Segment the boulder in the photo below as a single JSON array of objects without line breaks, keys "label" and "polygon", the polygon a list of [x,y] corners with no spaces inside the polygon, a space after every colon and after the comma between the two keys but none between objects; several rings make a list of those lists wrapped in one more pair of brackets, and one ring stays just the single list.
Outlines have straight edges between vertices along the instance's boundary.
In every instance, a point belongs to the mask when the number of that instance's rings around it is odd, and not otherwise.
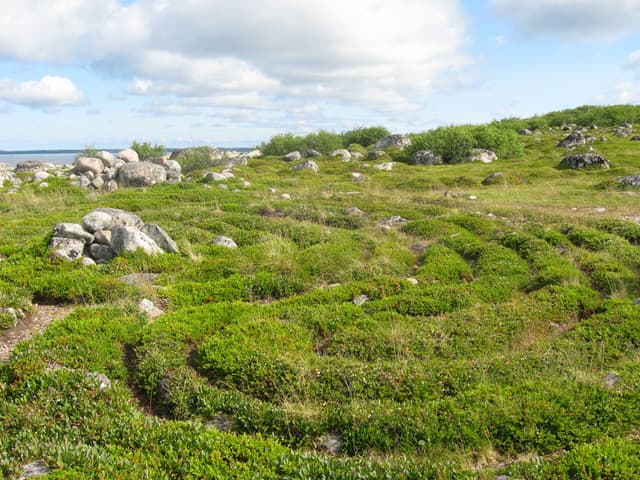
[{"label": "boulder", "polygon": [[104,151],[100,151],[95,154],[95,158],[96,158],[100,159],[105,167],[110,168],[114,167],[116,162],[116,157],[110,152],[106,151],[102,150]]},{"label": "boulder", "polygon": [[262,156],[262,152],[258,149],[255,149],[251,151],[247,153],[246,152],[246,157],[250,159],[258,158],[258,157]]},{"label": "boulder", "polygon": [[108,261],[112,259],[115,255],[114,251],[112,250],[110,246],[96,243],[92,243],[89,248],[89,252],[92,258],[98,263],[103,263]]},{"label": "boulder", "polygon": [[158,254],[162,253],[162,249],[148,236],[139,230],[135,228],[127,226],[117,226],[112,229],[111,243],[111,247],[115,255],[142,250],[149,255]]},{"label": "boulder", "polygon": [[283,160],[287,162],[291,162],[301,160],[302,156],[299,151],[293,151],[283,156],[282,159]]},{"label": "boulder", "polygon": [[557,144],[557,147],[570,148],[575,148],[576,146],[585,145],[586,141],[584,134],[581,132],[573,132],[566,137]]},{"label": "boulder", "polygon": [[164,314],[165,312],[154,305],[152,301],[148,299],[142,299],[139,303],[139,310],[142,314],[147,316],[152,319],[154,319]]},{"label": "boulder", "polygon": [[10,171],[0,171],[0,188],[4,187],[6,183],[10,183],[12,187],[17,188],[21,185],[21,181],[18,176],[14,173]]},{"label": "boulder", "polygon": [[217,236],[213,241],[212,243],[218,246],[233,249],[237,248],[237,244],[230,238],[225,236]]},{"label": "boulder", "polygon": [[52,175],[45,171],[37,171],[39,172],[35,172],[33,181],[36,182],[42,182],[46,180],[52,176]]},{"label": "boulder", "polygon": [[331,152],[330,156],[333,157],[341,157],[342,162],[349,162],[352,158],[351,154],[348,150],[344,149],[339,149]]},{"label": "boulder", "polygon": [[134,162],[123,165],[118,172],[118,182],[120,186],[127,187],[148,187],[158,183],[162,183],[166,181],[166,170],[161,166],[148,162]]},{"label": "boulder", "polygon": [[223,181],[227,179],[228,178],[224,175],[220,173],[216,172],[207,172],[204,176],[205,180],[208,181]]},{"label": "boulder", "polygon": [[94,243],[100,244],[103,245],[110,246],[111,242],[111,231],[109,230],[98,230],[94,232]]},{"label": "boulder", "polygon": [[387,155],[384,151],[380,150],[373,150],[369,152],[368,151],[367,158],[369,160],[376,160],[387,157]]},{"label": "boulder", "polygon": [[99,230],[109,230],[120,223],[116,221],[113,216],[107,213],[102,211],[94,210],[88,214],[83,217],[82,221],[82,225],[85,230],[91,233],[93,233]]},{"label": "boulder", "polygon": [[179,174],[181,173],[181,166],[177,161],[173,160],[167,160],[164,166],[166,170],[171,172],[175,172]]},{"label": "boulder", "polygon": [[640,135],[635,135],[629,140],[634,141],[640,141]]},{"label": "boulder", "polygon": [[124,210],[112,208],[98,208],[93,210],[93,212],[99,212],[109,214],[113,219],[116,225],[120,225],[133,227],[138,229],[142,227],[144,223],[140,217],[130,212]]},{"label": "boulder", "polygon": [[375,168],[382,171],[392,171],[396,163],[392,162],[385,162],[378,164],[374,165],[374,169]]},{"label": "boulder", "polygon": [[467,155],[467,161],[474,162],[478,161],[486,164],[491,163],[498,158],[496,154],[492,151],[487,149],[483,149],[473,148]]},{"label": "boulder", "polygon": [[155,224],[145,224],[141,229],[141,231],[151,238],[160,248],[166,252],[173,253],[179,253],[179,250],[174,240],[159,226]]},{"label": "boulder", "polygon": [[83,229],[82,225],[71,223],[61,223],[55,225],[53,233],[53,237],[58,237],[81,240],[84,244],[89,244],[93,242],[93,235]]},{"label": "boulder", "polygon": [[318,150],[311,149],[307,149],[302,152],[302,157],[307,158],[312,158],[321,157],[322,155],[323,154],[317,151]]},{"label": "boulder", "polygon": [[87,157],[82,156],[77,158],[74,165],[74,169],[76,173],[84,174],[86,172],[91,172],[95,175],[99,175],[104,170],[105,166],[102,160],[97,158]]},{"label": "boulder", "polygon": [[72,261],[76,260],[82,256],[85,246],[85,242],[79,239],[59,237],[53,236],[48,244],[48,248],[51,249],[54,256],[65,260]]},{"label": "boulder", "polygon": [[122,160],[126,163],[130,163],[139,162],[139,158],[138,153],[134,150],[130,148],[128,148],[121,151],[117,154],[117,158]]},{"label": "boulder", "polygon": [[606,169],[610,168],[610,164],[606,158],[596,153],[583,153],[566,157],[562,160],[558,166],[558,168],[578,169],[592,167],[602,168]]},{"label": "boulder", "polygon": [[518,131],[518,134],[525,136],[526,135],[532,135],[532,131],[526,128]]},{"label": "boulder", "polygon": [[627,176],[617,179],[617,182],[622,184],[625,185],[635,187],[640,187],[640,175],[633,175],[631,176]]},{"label": "boulder", "polygon": [[393,134],[384,137],[379,140],[375,145],[374,149],[384,149],[394,147],[398,148],[400,150],[404,150],[407,146],[411,145],[411,141],[409,137],[405,135],[397,134]]},{"label": "boulder", "polygon": [[442,157],[430,150],[419,150],[414,154],[413,158],[415,165],[438,165],[443,163]]},{"label": "boulder", "polygon": [[319,168],[318,166],[315,162],[311,160],[308,160],[304,162],[291,167],[292,169],[297,171],[304,170],[311,170],[315,172],[319,172]]}]

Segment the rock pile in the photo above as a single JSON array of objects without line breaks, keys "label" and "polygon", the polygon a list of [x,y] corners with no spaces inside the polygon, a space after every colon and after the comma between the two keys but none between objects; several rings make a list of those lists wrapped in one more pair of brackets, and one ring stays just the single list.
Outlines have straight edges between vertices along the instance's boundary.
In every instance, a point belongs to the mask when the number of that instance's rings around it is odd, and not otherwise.
[{"label": "rock pile", "polygon": [[178,253],[178,246],[160,226],[153,224],[146,224],[136,215],[123,210],[110,208],[98,208],[83,217],[82,224],[66,223],[57,224],[54,228],[53,235],[49,243],[49,247],[52,251],[52,255],[65,260],[72,261],[82,258],[84,264],[102,263],[124,253],[142,250],[148,255],[159,254],[166,252]]},{"label": "rock pile", "polygon": [[181,182],[181,166],[177,161],[171,160],[168,156],[152,158],[140,162],[137,152],[129,148],[119,152],[116,156],[107,151],[97,152],[94,157],[81,156],[76,159],[70,178],[73,182],[82,187],[89,187],[99,190],[111,192],[120,187],[146,187],[163,182],[176,183]]}]

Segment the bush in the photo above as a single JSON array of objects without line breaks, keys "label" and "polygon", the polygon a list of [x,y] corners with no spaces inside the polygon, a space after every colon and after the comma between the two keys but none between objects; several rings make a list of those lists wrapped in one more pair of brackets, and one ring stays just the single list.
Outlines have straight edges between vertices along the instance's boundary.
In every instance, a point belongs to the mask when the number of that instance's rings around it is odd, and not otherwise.
[{"label": "bush", "polygon": [[207,146],[201,146],[199,147],[192,147],[185,149],[178,153],[176,159],[180,164],[182,168],[182,172],[186,174],[190,172],[216,166],[216,161],[211,157],[215,150],[214,148]]},{"label": "bush", "polygon": [[343,147],[342,135],[320,129],[317,133],[311,133],[305,136],[297,136],[291,133],[278,134],[272,137],[268,143],[261,144],[260,148],[264,155],[284,155],[293,151],[300,151],[308,149],[316,150],[324,154],[328,154],[332,151]]},{"label": "bush", "polygon": [[144,160],[150,158],[156,157],[160,157],[166,155],[166,150],[164,146],[159,144],[153,145],[153,146],[148,142],[139,143],[134,140],[130,148],[137,152],[140,160]]},{"label": "bush", "polygon": [[493,151],[501,158],[509,158],[521,156],[524,152],[523,147],[519,140],[518,136],[514,131],[501,127],[495,124],[473,126],[473,125],[441,127],[430,131],[412,135],[412,145],[408,147],[407,152],[412,157],[418,150],[431,150],[437,154],[441,155],[445,163],[461,163],[467,161],[467,154],[474,148],[488,149]]},{"label": "bush", "polygon": [[379,126],[374,127],[361,127],[351,130],[342,133],[343,146],[346,148],[353,144],[358,144],[364,147],[367,147],[374,144],[382,138],[390,134],[390,133],[386,128]]}]

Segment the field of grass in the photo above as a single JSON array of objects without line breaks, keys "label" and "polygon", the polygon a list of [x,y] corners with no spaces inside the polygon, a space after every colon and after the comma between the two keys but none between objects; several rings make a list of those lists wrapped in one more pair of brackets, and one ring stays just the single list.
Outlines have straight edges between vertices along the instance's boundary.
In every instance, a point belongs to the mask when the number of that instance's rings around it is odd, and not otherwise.
[{"label": "field of grass", "polygon": [[[411,479],[629,479],[640,478],[640,308],[640,204],[639,191],[616,185],[615,178],[640,173],[640,143],[599,131],[610,140],[591,144],[613,165],[610,170],[560,170],[556,167],[567,151],[554,146],[565,134],[557,131],[522,137],[524,156],[492,163],[419,166],[398,161],[391,172],[374,169],[375,161],[318,158],[319,172],[295,171],[278,157],[256,159],[236,169],[225,190],[199,180],[202,172],[191,172],[189,182],[94,195],[55,178],[46,189],[27,185],[10,196],[0,187],[0,307],[28,307],[32,301],[76,305],[73,313],[16,348],[11,359],[0,367],[0,477],[19,478],[23,464],[38,460],[52,469],[47,478]],[[135,253],[92,267],[52,260],[46,247],[55,223],[76,222],[96,207],[122,208],[164,228],[177,242],[182,253],[150,257]],[[138,301],[145,296],[165,306],[166,314],[151,322],[138,312]],[[130,286],[117,278],[137,272],[159,273],[154,285]],[[229,250],[211,243],[218,234],[233,238],[240,248]],[[482,179],[499,170],[505,181],[483,186]],[[108,376],[112,386],[102,389],[98,373]],[[351,173],[360,172],[365,179],[355,182]],[[357,306],[353,301],[364,294],[367,301]]]}]

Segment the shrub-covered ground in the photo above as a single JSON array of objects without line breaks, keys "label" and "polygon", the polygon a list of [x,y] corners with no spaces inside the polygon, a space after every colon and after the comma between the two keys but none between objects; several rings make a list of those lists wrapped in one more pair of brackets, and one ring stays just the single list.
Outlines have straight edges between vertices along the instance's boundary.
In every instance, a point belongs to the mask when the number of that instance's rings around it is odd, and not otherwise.
[{"label": "shrub-covered ground", "polygon": [[[81,478],[352,479],[375,478],[492,479],[501,474],[513,479],[640,479],[640,307],[633,304],[640,295],[639,202],[637,190],[617,187],[615,178],[639,173],[640,143],[602,131],[610,140],[592,145],[612,163],[612,170],[556,170],[566,151],[554,146],[566,134],[557,131],[520,137],[525,155],[492,163],[422,166],[397,163],[392,172],[374,169],[375,162],[318,158],[320,172],[296,171],[277,157],[259,158],[237,169],[226,190],[203,182],[195,171],[191,182],[93,195],[54,179],[46,189],[27,185],[14,195],[0,194],[0,306],[24,307],[33,301],[75,305],[74,312],[36,337],[17,346],[10,361],[0,367],[0,476],[18,478],[25,464],[38,460],[52,469],[48,478]],[[177,241],[182,253],[151,257],[135,253],[92,268],[50,260],[46,246],[54,223],[78,220],[95,207],[123,208],[162,226]],[[166,314],[150,322],[138,312],[137,302],[145,296],[165,306]],[[117,278],[135,272],[159,273],[154,285],[130,286]],[[482,184],[483,179],[496,171],[525,181]],[[230,250],[211,244],[218,234],[232,237],[240,248]],[[103,389],[99,373],[108,376],[112,386]],[[358,306],[352,301],[364,294],[368,300]],[[365,180],[353,181],[352,172],[360,172]]]}]

